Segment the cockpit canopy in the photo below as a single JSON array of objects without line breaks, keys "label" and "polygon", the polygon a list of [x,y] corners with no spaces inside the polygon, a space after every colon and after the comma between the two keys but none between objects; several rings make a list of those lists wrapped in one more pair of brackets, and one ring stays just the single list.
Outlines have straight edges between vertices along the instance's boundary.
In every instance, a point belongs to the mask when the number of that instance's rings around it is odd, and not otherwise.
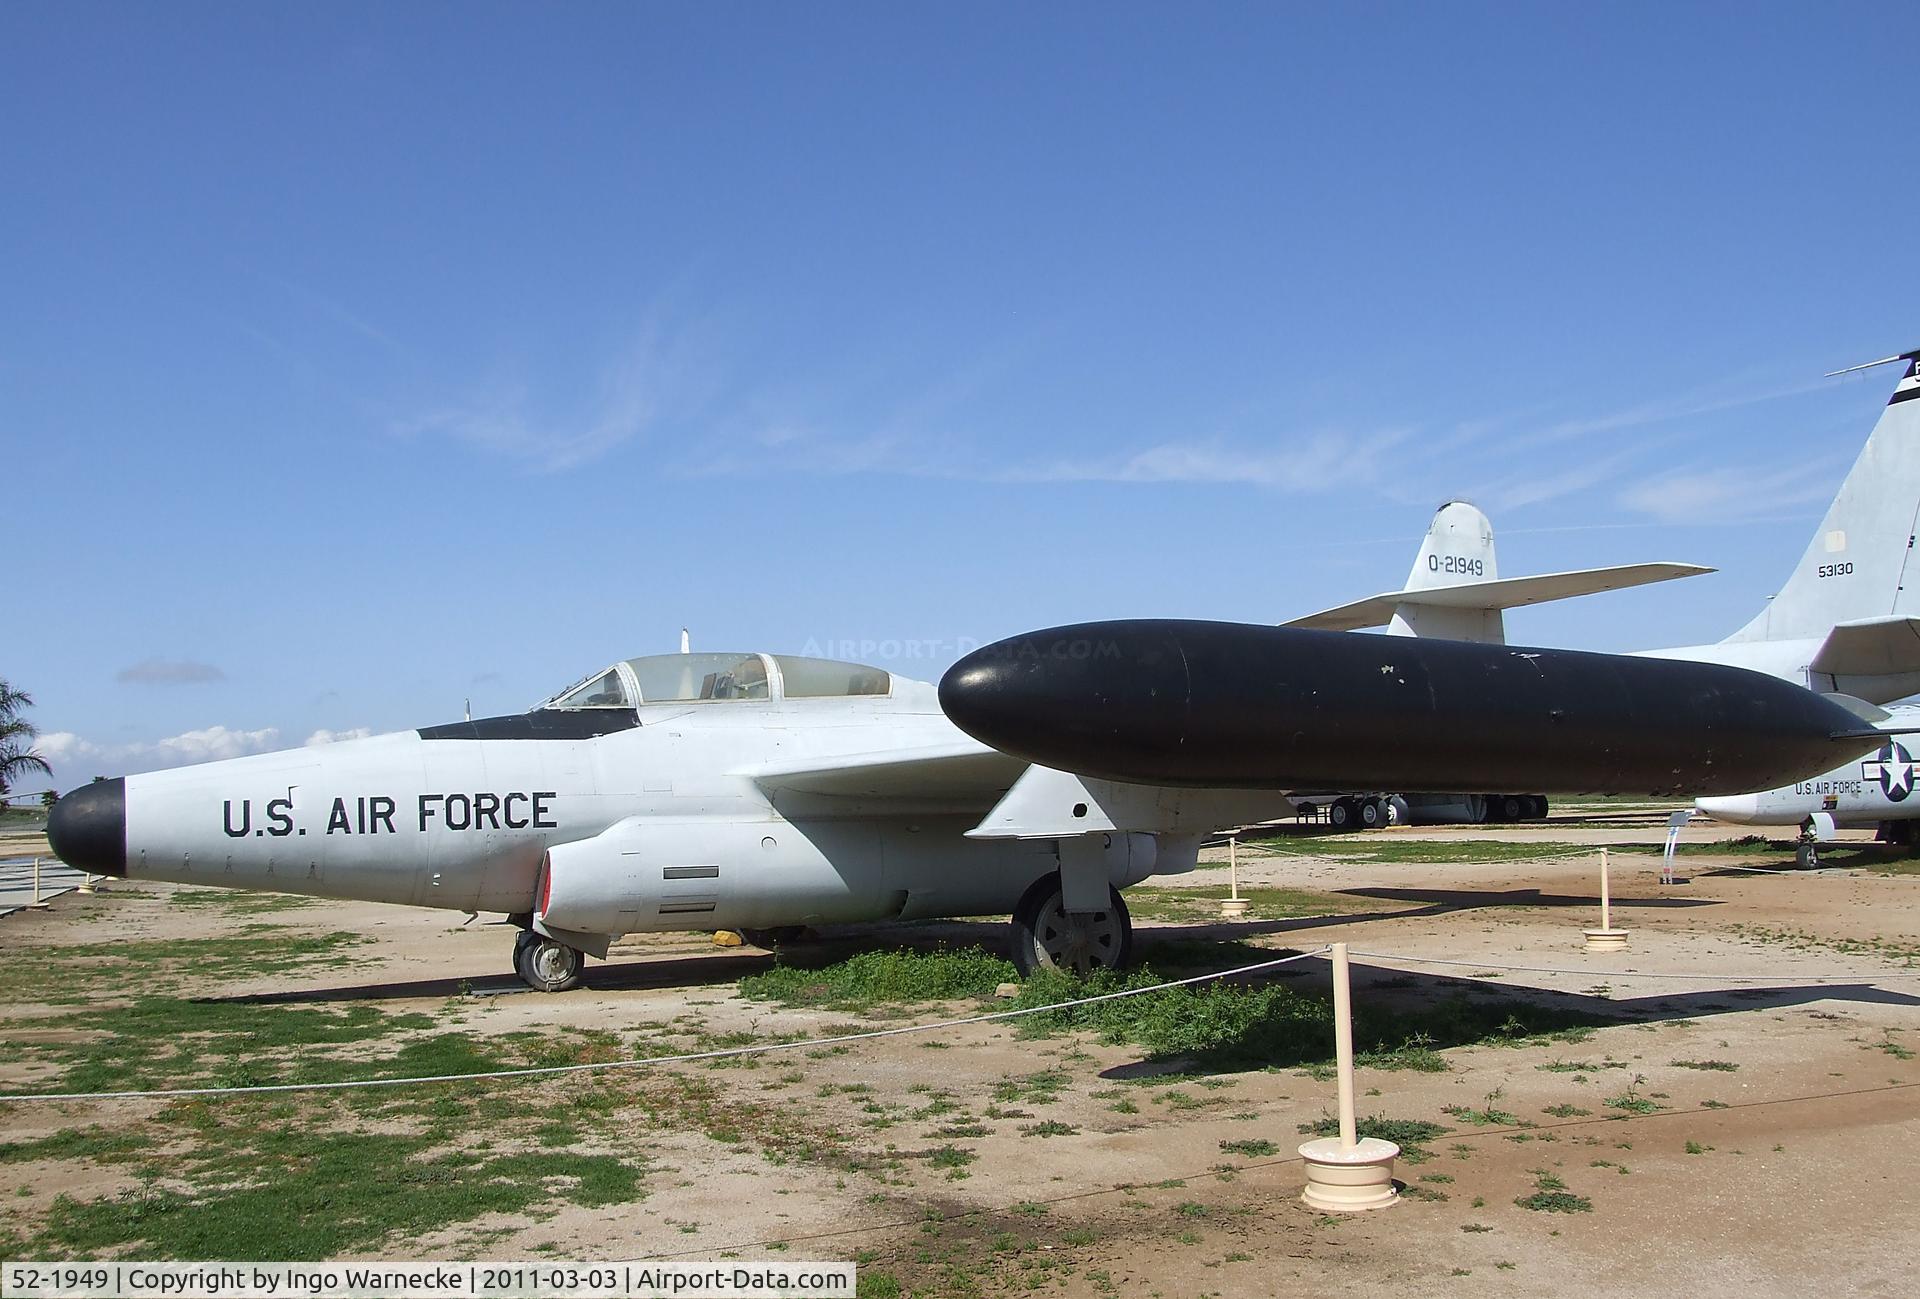
[{"label": "cockpit canopy", "polygon": [[893,691],[890,673],[859,664],[806,657],[752,653],[683,653],[642,657],[614,664],[540,706],[548,709],[633,708],[646,704],[873,696],[887,696]]}]

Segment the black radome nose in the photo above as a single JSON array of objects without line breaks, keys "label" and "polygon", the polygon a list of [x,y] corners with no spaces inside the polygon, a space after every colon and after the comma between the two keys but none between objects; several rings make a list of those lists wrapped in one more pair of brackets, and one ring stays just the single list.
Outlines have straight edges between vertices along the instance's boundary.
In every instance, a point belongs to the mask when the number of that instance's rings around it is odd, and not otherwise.
[{"label": "black radome nose", "polygon": [[126,870],[125,778],[114,778],[85,785],[58,799],[48,815],[47,836],[53,853],[71,867],[91,873],[124,878]]}]

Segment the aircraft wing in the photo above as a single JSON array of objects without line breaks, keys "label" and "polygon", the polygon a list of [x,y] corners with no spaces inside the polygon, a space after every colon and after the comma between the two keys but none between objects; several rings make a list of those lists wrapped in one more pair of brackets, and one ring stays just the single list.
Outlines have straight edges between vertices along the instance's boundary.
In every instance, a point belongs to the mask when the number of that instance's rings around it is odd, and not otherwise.
[{"label": "aircraft wing", "polygon": [[1838,623],[1832,628],[1809,665],[1811,671],[1837,677],[1905,674],[1920,671],[1920,617],[1896,615]]},{"label": "aircraft wing", "polygon": [[1452,609],[1501,610],[1715,572],[1709,567],[1671,562],[1651,562],[1512,578],[1464,582],[1452,585],[1389,592],[1285,622],[1281,626],[1346,631],[1388,624],[1398,606],[1410,604]]},{"label": "aircraft wing", "polygon": [[750,777],[771,795],[784,792],[847,798],[914,801],[944,801],[995,800],[1014,783],[1029,764],[971,740],[959,740],[949,744],[844,755],[803,757],[761,765],[736,773]]}]

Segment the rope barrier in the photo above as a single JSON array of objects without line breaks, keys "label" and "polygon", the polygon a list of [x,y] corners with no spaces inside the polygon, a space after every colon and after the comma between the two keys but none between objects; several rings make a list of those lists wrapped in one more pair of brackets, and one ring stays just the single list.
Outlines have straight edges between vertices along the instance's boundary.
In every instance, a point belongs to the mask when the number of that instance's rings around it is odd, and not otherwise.
[{"label": "rope barrier", "polygon": [[0,1093],[0,1103],[160,1099],[275,1093],[347,1090],[410,1085],[548,1076],[742,1057],[784,1051],[836,1045],[1014,1019],[1131,997],[1257,972],[1326,954],[1331,948],[1324,946],[1284,957],[1162,983],[1038,1006],[993,1012],[947,1020],[830,1036],[678,1054],[576,1064],[410,1077],[211,1087],[63,1093]]}]

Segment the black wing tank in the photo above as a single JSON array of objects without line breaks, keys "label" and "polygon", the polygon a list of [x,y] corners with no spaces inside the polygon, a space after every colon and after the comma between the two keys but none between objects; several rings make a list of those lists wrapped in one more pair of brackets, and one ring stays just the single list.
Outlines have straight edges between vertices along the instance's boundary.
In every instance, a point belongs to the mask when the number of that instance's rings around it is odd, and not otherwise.
[{"label": "black wing tank", "polygon": [[940,682],[940,703],[956,726],[988,745],[1037,764],[1120,782],[1174,786],[1317,790],[1530,791],[1565,794],[1706,795],[1774,788],[1828,769],[1874,740],[1838,739],[1861,731],[1861,719],[1831,700],[1780,679],[1728,666],[1595,653],[1201,621],[1142,620],[1088,623],[1042,631],[988,645],[956,663]]}]

